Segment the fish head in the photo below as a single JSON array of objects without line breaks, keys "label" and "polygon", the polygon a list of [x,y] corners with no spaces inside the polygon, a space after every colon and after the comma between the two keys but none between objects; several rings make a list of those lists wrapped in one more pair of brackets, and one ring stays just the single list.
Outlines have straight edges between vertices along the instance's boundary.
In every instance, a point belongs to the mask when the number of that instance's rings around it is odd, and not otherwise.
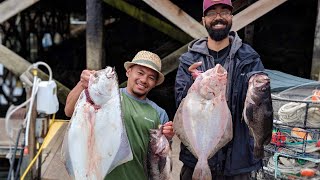
[{"label": "fish head", "polygon": [[118,80],[117,75],[114,69],[114,68],[107,66],[106,68],[95,72],[94,74],[90,75],[89,83],[88,85],[88,89],[90,96],[92,100],[96,105],[100,105],[103,104],[111,98],[113,97],[115,91],[113,90],[118,89]]},{"label": "fish head", "polygon": [[212,99],[216,97],[220,97],[224,98],[226,89],[227,77],[227,71],[219,64],[217,64],[214,68],[210,69],[205,72],[201,74],[202,78],[200,83],[199,84],[199,90],[200,95],[206,99]]},{"label": "fish head", "polygon": [[169,153],[170,149],[170,147],[169,143],[167,139],[162,132],[162,127],[164,126],[162,126],[158,129],[150,129],[150,140],[149,145],[151,149],[152,152],[157,155],[161,156],[165,156]]},{"label": "fish head", "polygon": [[248,93],[251,94],[252,100],[254,101],[258,99],[260,99],[266,95],[268,95],[271,90],[270,89],[270,79],[267,75],[262,73],[257,73],[259,74],[255,74],[250,78],[249,83]]}]

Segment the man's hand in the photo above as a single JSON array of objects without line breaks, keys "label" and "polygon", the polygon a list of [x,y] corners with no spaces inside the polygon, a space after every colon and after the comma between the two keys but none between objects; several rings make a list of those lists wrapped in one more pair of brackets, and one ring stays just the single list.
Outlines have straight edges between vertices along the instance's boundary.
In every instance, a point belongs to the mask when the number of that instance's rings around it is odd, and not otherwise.
[{"label": "man's hand", "polygon": [[96,71],[92,70],[83,70],[80,77],[80,82],[83,89],[86,89],[88,86],[89,81],[90,77],[90,75],[94,73]]},{"label": "man's hand", "polygon": [[198,76],[199,75],[203,72],[196,69],[200,66],[201,66],[202,62],[200,61],[201,62],[197,62],[191,65],[188,69],[192,76],[193,80],[195,80]]},{"label": "man's hand", "polygon": [[166,137],[169,141],[170,140],[172,139],[174,135],[173,128],[173,122],[171,121],[167,122],[163,125],[162,133],[166,136]]}]

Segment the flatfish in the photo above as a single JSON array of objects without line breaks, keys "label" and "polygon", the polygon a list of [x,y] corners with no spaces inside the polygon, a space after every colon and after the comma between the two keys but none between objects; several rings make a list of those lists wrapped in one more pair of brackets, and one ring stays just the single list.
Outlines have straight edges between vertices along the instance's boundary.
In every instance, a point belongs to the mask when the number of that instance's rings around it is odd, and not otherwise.
[{"label": "flatfish", "polygon": [[244,106],[243,115],[245,121],[249,128],[250,132],[254,139],[254,157],[260,159],[264,157],[264,150],[263,145],[266,145],[271,142],[273,123],[273,111],[271,95],[270,84],[270,80],[268,76],[262,73],[257,73],[250,77],[248,87],[246,98]]},{"label": "flatfish", "polygon": [[170,180],[172,179],[171,174],[172,167],[171,154],[171,148],[169,143],[167,139],[162,133],[163,126],[161,126],[157,129],[150,129],[150,138],[148,152],[147,164],[148,174],[148,179],[151,180]]},{"label": "flatfish", "polygon": [[98,180],[102,179],[112,170],[117,166],[130,160],[132,160],[132,154],[126,133],[122,117],[121,110],[120,92],[119,92],[117,76],[113,68],[107,66],[106,68],[98,71],[94,74],[90,76],[89,84],[87,89],[83,90],[75,106],[75,110],[71,118],[67,132],[66,132],[63,144],[62,153],[68,173],[73,179],[83,179]]},{"label": "flatfish", "polygon": [[192,179],[211,179],[211,172],[208,163],[208,159],[212,157],[217,151],[228,143],[233,138],[232,123],[232,119],[230,111],[227,104],[225,96],[226,92],[227,72],[219,63],[213,68],[208,70],[198,76],[193,84],[188,91],[187,96],[182,101],[174,117],[174,131],[181,141],[198,160],[193,174]]}]

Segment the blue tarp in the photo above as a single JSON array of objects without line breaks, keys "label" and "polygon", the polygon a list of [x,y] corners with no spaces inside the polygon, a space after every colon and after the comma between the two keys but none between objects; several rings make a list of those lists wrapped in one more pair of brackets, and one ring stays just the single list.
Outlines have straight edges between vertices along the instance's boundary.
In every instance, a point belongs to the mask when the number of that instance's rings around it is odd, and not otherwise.
[{"label": "blue tarp", "polygon": [[304,84],[309,83],[316,82],[316,81],[299,77],[288,74],[280,71],[267,69],[265,71],[268,75],[271,80],[271,91],[273,92],[277,92],[293,87]]}]

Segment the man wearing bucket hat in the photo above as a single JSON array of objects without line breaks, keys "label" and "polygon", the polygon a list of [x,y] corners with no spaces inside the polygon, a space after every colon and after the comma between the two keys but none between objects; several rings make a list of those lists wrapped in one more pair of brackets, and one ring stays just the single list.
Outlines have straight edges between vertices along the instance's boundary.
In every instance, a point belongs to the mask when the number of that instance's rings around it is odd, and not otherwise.
[{"label": "man wearing bucket hat", "polygon": [[[251,75],[258,71],[263,71],[264,67],[257,52],[250,46],[242,42],[237,33],[231,31],[232,21],[232,12],[233,8],[231,0],[203,0],[203,13],[202,22],[207,30],[209,36],[192,41],[189,45],[188,51],[180,56],[180,63],[177,72],[175,86],[175,90],[176,106],[178,107],[182,100],[186,95],[195,78],[201,73],[212,68],[217,64],[221,64],[228,72],[227,93],[226,91],[227,103],[232,115],[233,127],[233,138],[226,146],[222,148],[208,161],[212,174],[212,179],[241,179],[245,180],[250,179],[250,173],[257,170],[262,167],[262,160],[253,158],[253,139],[249,134],[247,125],[241,121],[243,108],[248,86],[248,80]],[[182,180],[187,180],[191,179],[197,160],[185,146],[181,143],[180,159],[183,163],[180,176]],[[215,130],[213,126],[212,130]]]},{"label": "man wearing bucket hat", "polygon": [[[169,119],[167,113],[155,103],[147,98],[148,92],[156,86],[161,84],[164,80],[164,76],[161,72],[161,60],[158,55],[148,51],[139,51],[132,60],[131,62],[125,62],[124,65],[128,79],[126,88],[121,88],[120,90],[122,98],[123,114],[126,130],[133,154],[133,160],[123,164],[117,167],[108,174],[104,179],[111,180],[133,180],[131,179],[147,180],[148,178],[144,168],[144,165],[146,161],[145,157],[147,157],[147,146],[149,142],[149,129],[157,128],[157,124],[164,124],[163,133],[168,139],[172,139],[174,134],[173,132],[172,123]],[[84,70],[81,75],[79,83],[72,89],[67,98],[65,110],[66,115],[70,117],[73,113],[75,104],[83,89],[87,88],[90,75],[95,71]],[[150,124],[150,120],[155,122]],[[147,120],[144,119],[148,116]]]}]

